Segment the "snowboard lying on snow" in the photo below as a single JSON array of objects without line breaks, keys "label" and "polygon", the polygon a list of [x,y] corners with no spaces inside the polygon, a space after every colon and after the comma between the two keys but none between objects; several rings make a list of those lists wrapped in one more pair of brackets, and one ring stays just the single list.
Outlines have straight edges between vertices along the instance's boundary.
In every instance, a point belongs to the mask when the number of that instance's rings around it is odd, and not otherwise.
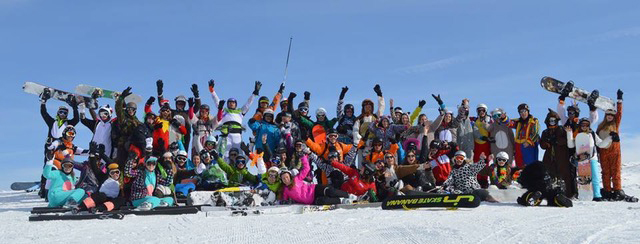
[{"label": "snowboard lying on snow", "polygon": [[29,218],[29,221],[67,220],[103,219],[122,219],[126,215],[170,215],[193,214],[197,213],[199,211],[199,207],[193,206],[174,206],[172,207],[159,207],[149,210],[142,210],[128,209],[109,211],[110,212],[96,213],[83,212],[77,213],[72,213],[71,209],[65,208],[50,208],[46,207],[42,208],[35,208],[32,210],[32,214]]},{"label": "snowboard lying on snow", "polygon": [[225,188],[214,191],[193,191],[189,193],[187,200],[187,205],[200,205],[223,206],[265,206],[274,205],[276,200],[276,195],[272,192],[268,190],[259,190],[251,189],[251,187],[228,187],[230,188]]},{"label": "snowboard lying on snow", "polygon": [[470,194],[431,194],[429,195],[400,195],[391,197],[382,202],[382,209],[388,210],[399,209],[431,208],[435,207],[444,208],[477,208],[480,204],[480,200],[477,196]]},{"label": "snowboard lying on snow", "polygon": [[207,213],[207,216],[229,216],[227,215],[236,216],[261,215],[270,214],[300,214],[314,212],[329,211],[339,209],[377,208],[379,208],[381,204],[380,202],[374,203],[363,202],[365,203],[342,204],[326,205],[298,205],[300,204],[286,205],[260,206],[253,207],[243,206],[229,206],[225,207],[221,206],[203,206],[202,211]]}]

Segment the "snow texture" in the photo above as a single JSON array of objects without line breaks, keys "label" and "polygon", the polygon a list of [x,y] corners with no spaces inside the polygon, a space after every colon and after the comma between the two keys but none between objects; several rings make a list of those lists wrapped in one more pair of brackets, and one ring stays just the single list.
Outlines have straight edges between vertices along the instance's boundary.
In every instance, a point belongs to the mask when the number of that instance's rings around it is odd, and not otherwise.
[{"label": "snow texture", "polygon": [[[133,241],[137,243],[348,243],[544,243],[640,243],[640,204],[621,202],[594,202],[582,200],[574,203],[574,208],[536,207],[522,207],[515,203],[516,191],[500,193],[503,202],[494,204],[482,203],[479,208],[455,210],[432,209],[384,211],[378,208],[369,208],[350,210],[339,209],[331,211],[300,214],[283,214],[251,215],[244,217],[223,216],[201,212],[193,215],[173,216],[127,216],[122,220],[100,220],[28,222],[31,207],[47,205],[36,194],[13,191],[0,192],[0,235],[4,243],[49,243],[53,241],[65,243],[123,243]],[[623,164],[623,182],[627,194],[639,196],[640,190],[640,162]]]}]

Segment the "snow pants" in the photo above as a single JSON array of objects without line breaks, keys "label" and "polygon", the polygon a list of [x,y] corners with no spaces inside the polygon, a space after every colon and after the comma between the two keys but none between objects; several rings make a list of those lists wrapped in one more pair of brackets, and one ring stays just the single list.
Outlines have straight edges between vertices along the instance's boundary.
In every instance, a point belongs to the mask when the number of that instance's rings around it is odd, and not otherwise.
[{"label": "snow pants", "polygon": [[161,202],[165,202],[169,205],[173,205],[175,200],[171,197],[166,197],[160,198],[152,196],[146,196],[146,197],[138,199],[132,201],[133,206],[136,207],[140,206],[141,204],[145,202],[149,202],[152,206],[152,208],[159,206]]},{"label": "snow pants", "polygon": [[101,192],[96,192],[98,193],[91,194],[91,196],[83,200],[82,204],[79,206],[81,210],[85,210],[95,208],[101,211],[110,211],[114,209],[118,209],[125,204],[126,200],[122,197],[110,198],[105,194]]},{"label": "snow pants", "polygon": [[58,190],[50,190],[48,194],[49,205],[47,206],[52,207],[61,207],[65,204],[70,200],[74,200],[76,203],[80,203],[86,196],[85,191],[82,189],[75,189],[73,190],[66,191]]},{"label": "snow pants", "polygon": [[314,199],[315,198],[314,205],[321,205],[338,204],[342,203],[340,198],[348,198],[349,194],[341,190],[333,188],[329,186],[317,184],[315,187]]},{"label": "snow pants", "polygon": [[538,142],[534,145],[530,145],[529,147],[525,147],[524,144],[520,144],[516,143],[515,146],[515,154],[516,166],[519,168],[524,168],[525,166],[537,161],[538,161]]},{"label": "snow pants", "polygon": [[599,165],[599,161],[594,158],[590,160],[591,168],[591,173],[592,177],[591,181],[593,193],[593,197],[596,198],[600,198],[602,197],[600,189],[602,188],[600,164]]},{"label": "snow pants", "polygon": [[620,190],[622,189],[621,184],[621,157],[620,142],[613,142],[609,148],[605,149],[600,149],[599,152],[600,163],[602,167],[602,179],[605,191]]},{"label": "snow pants", "polygon": [[240,146],[242,142],[242,134],[240,133],[229,133],[226,138],[226,151],[225,149],[224,156],[227,157],[228,155],[228,151],[232,148],[236,148],[240,150],[241,150]]},{"label": "snow pants", "polygon": [[180,192],[185,196],[187,196],[188,195],[190,191],[192,191],[196,189],[196,185],[193,183],[187,183],[183,184],[175,184],[175,193]]}]

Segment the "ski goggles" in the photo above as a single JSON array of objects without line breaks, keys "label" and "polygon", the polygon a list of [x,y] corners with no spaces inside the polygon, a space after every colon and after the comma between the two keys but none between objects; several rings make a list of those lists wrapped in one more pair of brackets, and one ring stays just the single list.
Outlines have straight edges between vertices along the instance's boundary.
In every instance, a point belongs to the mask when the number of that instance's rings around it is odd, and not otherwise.
[{"label": "ski goggles", "polygon": [[568,115],[575,115],[578,114],[574,111],[568,111]]},{"label": "ski goggles", "polygon": [[308,112],[308,108],[300,108],[299,111],[303,113],[304,113]]},{"label": "ski goggles", "polygon": [[521,109],[520,111],[519,109],[519,113],[522,113],[529,112],[529,111],[525,109]]},{"label": "ski goggles", "polygon": [[110,114],[106,111],[103,111],[99,112],[100,117],[101,116],[108,117],[109,115]]},{"label": "ski goggles", "polygon": [[115,175],[120,174],[120,171],[116,169],[117,170],[112,170],[108,173],[111,175]]},{"label": "ski goggles", "polygon": [[128,112],[136,112],[137,108],[131,107],[127,107],[125,110]]},{"label": "ski goggles", "polygon": [[500,158],[495,159],[499,162],[507,162],[508,160],[509,159],[501,158]]},{"label": "ski goggles", "polygon": [[281,162],[280,158],[275,158],[271,160],[272,163],[276,165],[279,165]]},{"label": "ski goggles", "polygon": [[65,163],[61,165],[63,167],[61,168],[70,169],[68,168],[73,168],[74,164],[73,166],[73,163],[68,163],[70,162],[66,163]]},{"label": "ski goggles", "polygon": [[205,143],[205,146],[215,146],[216,143],[211,141],[209,141]]},{"label": "ski goggles", "polygon": [[59,115],[66,115],[64,116],[68,115],[68,111],[64,110],[61,110],[56,113]]},{"label": "ski goggles", "polygon": [[409,158],[414,158],[417,156],[414,154],[410,154],[405,157]]},{"label": "ski goggles", "polygon": [[246,160],[242,159],[240,159],[236,161],[236,164],[239,165],[240,164],[245,165],[246,164]]},{"label": "ski goggles", "polygon": [[187,161],[187,157],[183,156],[180,156],[176,157],[177,162],[178,161],[182,161],[181,162]]},{"label": "ski goggles", "polygon": [[338,136],[338,134],[329,134],[328,137],[331,138],[337,138]]},{"label": "ski goggles", "polygon": [[269,178],[276,178],[278,177],[278,173],[276,172],[275,172],[271,171],[273,172],[269,172]]},{"label": "ski goggles", "polygon": [[76,134],[75,131],[69,130],[71,131],[67,131],[65,134],[66,136],[71,137],[75,137]]},{"label": "ski goggles", "polygon": [[482,108],[478,108],[477,111],[478,112],[485,112],[486,114],[486,109]]},{"label": "ski goggles", "polygon": [[392,155],[389,155],[385,156],[385,159],[392,159],[396,158]]},{"label": "ski goggles", "polygon": [[454,158],[459,161],[464,161],[465,159],[465,157],[463,156],[455,156]]},{"label": "ski goggles", "polygon": [[557,119],[555,118],[549,118],[549,122],[552,123],[558,122],[557,121]]}]

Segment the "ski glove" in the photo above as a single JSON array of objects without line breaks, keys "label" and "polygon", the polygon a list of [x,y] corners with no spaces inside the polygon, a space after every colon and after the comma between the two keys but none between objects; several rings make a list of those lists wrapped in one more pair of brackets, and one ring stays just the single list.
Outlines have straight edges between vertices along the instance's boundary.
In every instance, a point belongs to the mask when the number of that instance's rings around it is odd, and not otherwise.
[{"label": "ski glove", "polygon": [[122,93],[121,96],[123,99],[132,94],[131,91],[132,88],[131,87],[127,87]]},{"label": "ski glove", "polygon": [[100,96],[100,94],[99,89],[98,91],[97,89],[93,91],[91,95],[92,98],[95,99],[99,98]]},{"label": "ski glove", "polygon": [[41,102],[45,103],[47,100],[51,98],[51,93],[49,89],[44,89],[43,93],[41,95]]},{"label": "ski glove", "polygon": [[294,92],[290,92],[288,98],[288,102],[290,102],[298,95]]},{"label": "ski glove", "polygon": [[157,92],[158,96],[162,96],[163,94],[163,81],[161,80],[157,80],[156,84],[157,88]]},{"label": "ski glove", "polygon": [[214,91],[215,82],[212,78],[212,80],[209,80],[208,84],[209,88],[209,90],[212,94]]},{"label": "ski glove", "polygon": [[304,93],[304,100],[310,100],[310,92],[306,91]]},{"label": "ski glove", "polygon": [[422,108],[423,108],[423,107],[426,103],[426,101],[424,100],[420,100],[419,103],[419,107]]},{"label": "ski glove", "polygon": [[618,89],[617,94],[617,99],[619,100],[623,100],[623,96],[624,92],[622,90]]},{"label": "ski glove", "polygon": [[220,102],[219,100],[218,106],[218,110],[222,110],[224,106],[225,102],[225,100],[221,100]]},{"label": "ski glove", "polygon": [[437,96],[434,94],[432,94],[432,97],[436,100],[439,105],[443,105],[444,104],[440,96],[440,94],[437,95]]},{"label": "ski glove", "polygon": [[181,124],[177,119],[172,119],[170,122],[170,124],[176,128],[178,128],[182,125]]},{"label": "ski glove", "polygon": [[257,96],[259,95],[260,88],[261,90],[262,83],[259,81],[255,81],[254,89],[253,93],[256,97]]},{"label": "ski glove", "polygon": [[377,84],[374,86],[374,90],[378,97],[382,97],[382,92],[379,84]]},{"label": "ski glove", "polygon": [[339,99],[342,100],[343,100],[349,88],[346,86],[342,88]]},{"label": "ski glove", "polygon": [[620,138],[618,133],[614,132],[610,132],[610,136],[612,137],[612,141],[615,142],[620,142]]},{"label": "ski glove", "polygon": [[199,98],[199,92],[197,84],[192,84],[191,90],[195,98]]},{"label": "ski glove", "polygon": [[67,103],[73,108],[77,108],[77,102],[75,96],[71,95],[70,94],[67,98]]},{"label": "ski glove", "polygon": [[98,152],[98,144],[96,142],[92,141],[89,146],[89,156],[91,157],[95,157],[99,155]]},{"label": "ski glove", "polygon": [[195,103],[195,101],[193,97],[189,97],[191,98],[188,98],[188,102],[189,108],[193,108],[193,107]]},{"label": "ski glove", "polygon": [[147,105],[151,105],[155,102],[156,98],[152,96],[150,96],[146,103]]},{"label": "ski glove", "polygon": [[282,94],[285,88],[285,87],[284,83],[281,83],[279,88],[278,93]]}]

